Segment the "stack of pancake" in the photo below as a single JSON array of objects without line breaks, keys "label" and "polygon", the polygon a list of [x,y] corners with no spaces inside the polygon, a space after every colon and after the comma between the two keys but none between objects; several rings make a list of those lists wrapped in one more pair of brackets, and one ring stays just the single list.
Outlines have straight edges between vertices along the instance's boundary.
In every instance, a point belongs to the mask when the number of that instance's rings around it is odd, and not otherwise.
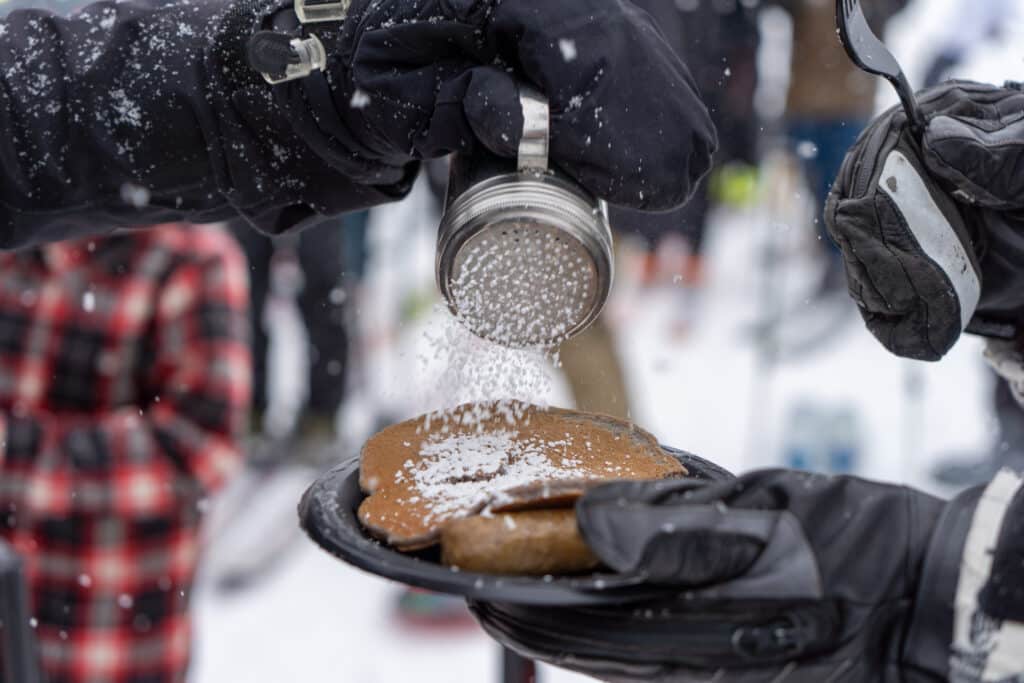
[{"label": "stack of pancake", "polygon": [[580,573],[594,569],[599,563],[577,532],[573,505],[589,488],[609,481],[651,479],[687,475],[677,459],[663,452],[653,436],[631,424],[610,417],[516,403],[468,404],[444,413],[429,415],[391,426],[368,440],[361,453],[360,485],[367,497],[359,508],[359,520],[372,535],[407,553],[440,544],[442,562],[462,570],[497,574],[536,575]]}]

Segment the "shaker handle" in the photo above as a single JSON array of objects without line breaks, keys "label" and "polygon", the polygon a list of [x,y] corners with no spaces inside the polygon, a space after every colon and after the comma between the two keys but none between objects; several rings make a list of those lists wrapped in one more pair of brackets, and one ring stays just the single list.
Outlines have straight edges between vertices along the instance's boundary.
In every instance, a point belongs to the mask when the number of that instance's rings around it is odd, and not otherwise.
[{"label": "shaker handle", "polygon": [[520,101],[524,120],[521,141],[519,146],[517,167],[520,172],[544,172],[548,171],[550,131],[550,110],[547,98],[537,90],[529,86],[520,85]]}]

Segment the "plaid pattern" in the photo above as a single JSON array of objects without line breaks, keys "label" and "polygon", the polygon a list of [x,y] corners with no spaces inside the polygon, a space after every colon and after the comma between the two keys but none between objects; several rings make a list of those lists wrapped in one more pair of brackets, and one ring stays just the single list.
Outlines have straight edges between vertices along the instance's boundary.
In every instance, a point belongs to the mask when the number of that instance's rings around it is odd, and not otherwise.
[{"label": "plaid pattern", "polygon": [[244,260],[231,238],[219,230],[165,224],[146,230],[0,256],[0,531],[26,559],[43,662],[51,683],[159,683],[184,681],[189,652],[188,596],[197,558],[197,532],[202,496],[219,485],[240,460],[237,440],[250,393],[250,362],[247,344],[247,281]]}]

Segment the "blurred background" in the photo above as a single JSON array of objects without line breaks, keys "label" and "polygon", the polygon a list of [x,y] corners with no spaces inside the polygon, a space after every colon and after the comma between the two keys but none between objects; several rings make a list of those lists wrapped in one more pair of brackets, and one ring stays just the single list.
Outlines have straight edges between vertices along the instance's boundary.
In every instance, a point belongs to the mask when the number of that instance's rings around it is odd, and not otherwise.
[{"label": "blurred background", "polygon": [[[627,416],[668,444],[686,449],[737,471],[782,465],[910,483],[945,496],[989,476],[1000,461],[1024,453],[1024,419],[998,388],[981,360],[980,341],[966,337],[940,365],[894,359],[869,336],[847,295],[839,260],[820,223],[821,204],[845,151],[873,114],[897,102],[890,89],[852,69],[835,40],[832,0],[636,0],[653,15],[691,68],[718,125],[721,144],[715,170],[686,209],[661,216],[612,211],[617,263],[612,299],[600,323],[561,350],[559,366],[547,364],[548,389],[533,401]],[[191,593],[196,628],[191,683],[306,681],[464,683],[498,680],[499,654],[458,602],[410,591],[349,568],[314,547],[297,528],[294,508],[302,492],[321,471],[357,454],[361,442],[383,425],[452,403],[455,397],[442,394],[445,359],[433,343],[449,324],[434,283],[434,249],[447,169],[430,163],[410,197],[401,203],[331,221],[298,237],[269,240],[241,226],[227,226],[248,258],[251,291],[255,397],[244,447],[245,466],[216,497],[199,501],[207,515],[197,582]],[[864,0],[865,7],[917,87],[954,76],[994,82],[1024,77],[1024,0]],[[539,678],[546,683],[582,681],[578,676],[545,668]]]}]

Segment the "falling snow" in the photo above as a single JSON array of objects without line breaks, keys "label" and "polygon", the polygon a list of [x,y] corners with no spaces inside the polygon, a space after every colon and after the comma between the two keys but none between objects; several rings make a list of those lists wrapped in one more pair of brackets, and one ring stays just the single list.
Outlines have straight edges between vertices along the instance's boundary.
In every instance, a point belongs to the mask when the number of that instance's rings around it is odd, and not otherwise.
[{"label": "falling snow", "polygon": [[564,61],[568,63],[574,61],[578,55],[575,41],[568,39],[560,39],[558,42],[558,46]]},{"label": "falling snow", "polygon": [[137,127],[142,126],[142,116],[141,109],[138,104],[131,99],[129,97],[124,89],[116,89],[109,92],[113,102],[113,110],[116,116],[115,119],[117,123]]},{"label": "falling snow", "polygon": [[365,109],[371,102],[371,97],[364,91],[357,89],[353,94],[350,102],[350,106],[355,109]]}]

